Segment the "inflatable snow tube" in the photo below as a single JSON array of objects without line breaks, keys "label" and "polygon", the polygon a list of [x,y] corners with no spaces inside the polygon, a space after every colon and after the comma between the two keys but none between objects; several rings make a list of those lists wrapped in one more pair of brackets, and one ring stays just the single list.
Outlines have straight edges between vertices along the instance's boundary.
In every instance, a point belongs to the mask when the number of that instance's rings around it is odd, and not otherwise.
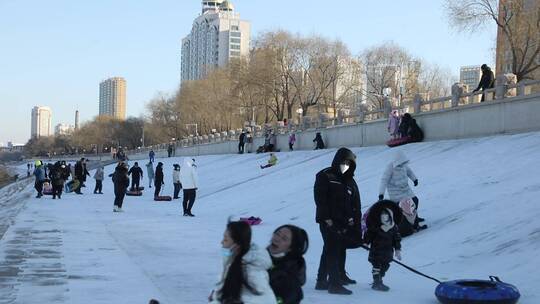
[{"label": "inflatable snow tube", "polygon": [[496,277],[490,277],[491,280],[459,280],[444,282],[438,285],[435,292],[437,299],[444,304],[516,304],[521,296],[517,288],[513,285],[502,282]]}]

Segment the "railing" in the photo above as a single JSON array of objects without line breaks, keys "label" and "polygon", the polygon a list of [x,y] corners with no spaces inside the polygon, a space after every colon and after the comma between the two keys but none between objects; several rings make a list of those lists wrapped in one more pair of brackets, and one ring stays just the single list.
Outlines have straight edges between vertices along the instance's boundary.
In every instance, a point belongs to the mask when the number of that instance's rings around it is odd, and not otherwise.
[{"label": "railing", "polygon": [[[462,84],[455,84],[452,88],[452,95],[424,101],[418,94],[410,104],[400,110],[417,114],[481,103],[483,98],[485,102],[540,93],[540,80],[526,80],[518,83],[514,83],[502,82],[493,88],[482,91],[465,93]],[[259,138],[264,137],[266,131],[272,130],[277,134],[285,134],[291,131],[300,132],[311,130],[323,129],[338,126],[350,125],[383,119],[387,119],[390,112],[396,109],[391,107],[391,102],[385,101],[386,107],[382,109],[370,111],[360,111],[354,115],[349,115],[333,117],[327,117],[325,114],[318,117],[303,117],[300,123],[291,123],[287,125],[274,125],[258,126],[252,133],[255,138]],[[190,147],[198,145],[233,141],[237,141],[242,129],[200,136],[194,136],[177,141],[173,145],[178,148],[181,147]],[[156,154],[167,150],[169,144],[160,144],[128,151],[127,154],[140,153],[147,153],[152,149]]]}]

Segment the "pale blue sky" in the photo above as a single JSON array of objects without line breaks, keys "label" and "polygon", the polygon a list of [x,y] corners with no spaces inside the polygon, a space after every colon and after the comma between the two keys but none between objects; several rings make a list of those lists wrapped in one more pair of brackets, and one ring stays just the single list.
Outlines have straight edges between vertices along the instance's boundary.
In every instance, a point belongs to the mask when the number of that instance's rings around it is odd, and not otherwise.
[{"label": "pale blue sky", "polygon": [[[108,77],[121,76],[127,80],[127,111],[129,116],[138,116],[146,110],[144,106],[158,91],[173,92],[179,85],[180,41],[190,30],[193,19],[200,13],[201,0],[103,0],[81,1],[53,0],[0,0],[0,102],[3,116],[0,120],[0,144],[10,140],[24,144],[30,136],[30,113],[33,105],[47,105],[53,109],[53,125],[60,123],[74,123],[74,111],[79,107],[82,122],[98,114],[99,81]],[[381,0],[375,1],[353,0],[314,1],[300,0],[232,0],[242,18],[252,22],[252,37],[260,32],[280,28],[305,34],[317,33],[330,38],[341,38],[356,55],[369,46],[392,40],[406,48],[414,55],[449,69],[457,76],[460,66],[493,62],[495,29],[491,28],[473,35],[457,33],[449,27],[442,6],[442,0]]]}]

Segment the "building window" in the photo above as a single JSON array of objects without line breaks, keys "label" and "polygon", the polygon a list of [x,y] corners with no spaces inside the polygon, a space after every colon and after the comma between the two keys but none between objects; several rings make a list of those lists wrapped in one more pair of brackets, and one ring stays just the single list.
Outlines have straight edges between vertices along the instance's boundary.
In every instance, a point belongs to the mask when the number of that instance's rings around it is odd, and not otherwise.
[{"label": "building window", "polygon": [[233,37],[241,37],[241,32],[230,32],[230,36]]},{"label": "building window", "polygon": [[231,26],[231,30],[235,31],[239,31],[239,27],[237,26]]},{"label": "building window", "polygon": [[230,42],[239,44],[241,43],[241,39],[239,38],[232,38],[231,37]]},{"label": "building window", "polygon": [[235,44],[231,44],[230,47],[230,49],[236,50],[240,50],[240,45]]},{"label": "building window", "polygon": [[230,56],[232,56],[239,57],[240,55],[240,51],[230,51]]}]

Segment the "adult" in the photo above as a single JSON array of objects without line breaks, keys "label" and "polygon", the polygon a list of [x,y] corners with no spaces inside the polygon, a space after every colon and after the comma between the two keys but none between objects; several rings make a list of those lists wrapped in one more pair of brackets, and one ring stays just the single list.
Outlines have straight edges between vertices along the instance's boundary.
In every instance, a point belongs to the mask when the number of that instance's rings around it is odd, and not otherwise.
[{"label": "adult", "polygon": [[154,186],[155,184],[154,198],[156,198],[158,197],[161,190],[161,188],[164,183],[163,164],[162,162],[158,162],[157,167],[156,165],[155,175]]},{"label": "adult", "polygon": [[316,145],[315,150],[322,149],[326,148],[325,147],[322,137],[321,133],[317,131],[316,136],[313,141],[314,143],[315,141]]},{"label": "adult", "polygon": [[[394,160],[388,164],[381,179],[379,190],[379,200],[384,199],[385,192],[387,191],[389,200],[393,201],[397,204],[402,200],[411,198],[414,202],[418,211],[419,201],[417,197],[413,192],[409,184],[408,180],[411,179],[415,187],[418,186],[418,180],[412,169],[408,166],[409,160],[403,151],[397,151],[394,157]],[[424,221],[419,216],[418,221]]]},{"label": "adult", "polygon": [[147,174],[147,176],[149,184],[149,188],[152,188],[152,184],[155,176],[153,165],[153,162],[150,162],[146,164]]},{"label": "adult", "polygon": [[269,270],[270,285],[277,299],[279,304],[299,304],[303,298],[302,286],[306,283],[306,265],[303,256],[307,251],[309,244],[307,233],[304,229],[291,225],[283,225],[275,230],[272,236],[271,243],[267,248],[272,260],[273,267]]},{"label": "adult", "polygon": [[168,157],[171,157],[173,152],[173,147],[172,143],[170,144],[169,145],[167,150],[168,154]]},{"label": "adult", "polygon": [[36,198],[41,198],[43,195],[43,184],[45,181],[45,171],[44,171],[42,162],[38,160],[38,161],[35,162],[35,168],[33,174],[35,176],[35,180],[34,187],[36,189],[37,193]]},{"label": "adult", "polygon": [[173,199],[179,199],[179,193],[182,187],[182,185],[180,181],[180,165],[176,164],[174,164],[173,167],[174,167],[173,174],[173,178],[174,194]]},{"label": "adult", "polygon": [[246,134],[247,150],[248,153],[251,153],[253,149],[253,137],[250,131],[248,130]]},{"label": "adult", "polygon": [[120,162],[115,169],[115,171],[112,176],[112,180],[114,184],[114,191],[115,195],[114,206],[113,212],[123,212],[122,207],[127,188],[129,186],[128,167],[126,163]]},{"label": "adult", "polygon": [[[484,91],[488,89],[492,89],[494,87],[495,77],[493,72],[489,66],[485,64],[484,63],[481,67],[482,74],[480,82],[479,81],[478,87],[472,92],[476,92],[480,90]],[[485,93],[483,93],[481,99],[482,103],[485,99]]]},{"label": "adult", "polygon": [[51,180],[52,188],[53,199],[57,199],[55,198],[61,199],[62,191],[64,186],[66,174],[65,175],[66,166],[59,161],[57,161],[53,166],[50,171],[49,176]]},{"label": "adult", "polygon": [[267,271],[271,268],[272,264],[270,257],[267,251],[251,243],[251,228],[246,222],[228,222],[221,244],[224,264],[221,280],[217,283],[208,300],[212,304],[278,304],[269,283],[269,275]]},{"label": "adult", "polygon": [[296,136],[294,132],[291,132],[289,136],[289,142],[288,140],[289,146],[289,150],[292,151],[294,150],[294,145],[296,141]]},{"label": "adult", "polygon": [[184,158],[182,168],[180,172],[180,181],[182,185],[183,191],[183,215],[193,217],[192,210],[196,197],[196,192],[198,188],[198,175],[196,169],[195,160],[191,158]]},{"label": "adult", "polygon": [[266,152],[271,152],[276,151],[277,143],[277,137],[274,132],[275,131],[271,131],[270,135],[269,136],[269,143],[268,148]]},{"label": "adult", "polygon": [[152,164],[155,160],[155,152],[152,150],[150,150],[149,155],[149,160]]},{"label": "adult", "polygon": [[81,189],[81,188],[83,184],[83,179],[86,175],[84,171],[85,167],[83,166],[84,158],[82,158],[78,161],[77,161],[74,167],[74,176],[75,178],[78,182],[78,187],[76,187],[73,191],[77,194],[82,194]]},{"label": "adult", "polygon": [[86,187],[85,183],[87,179],[87,176],[90,176],[90,174],[88,170],[87,169],[87,159],[83,158],[81,160],[82,162],[83,172],[82,176],[81,187]]},{"label": "adult", "polygon": [[398,131],[401,137],[409,137],[412,143],[413,142],[420,142],[423,140],[424,136],[423,132],[418,125],[416,121],[409,113],[405,113],[401,119],[401,121],[399,127],[399,131]]},{"label": "adult", "polygon": [[103,187],[104,171],[104,166],[103,168],[102,166],[97,168],[95,174],[94,173],[94,178],[96,182],[94,192],[94,194],[103,194],[102,191]]},{"label": "adult", "polygon": [[[314,188],[314,195],[316,206],[316,221],[319,225],[324,244],[319,265],[316,288],[318,290],[326,290],[330,293],[348,295],[353,293],[342,285],[355,284],[356,282],[348,277],[345,268],[346,252],[347,244],[344,236],[359,229],[361,224],[361,202],[358,187],[354,179],[354,174],[356,167],[356,155],[350,150],[346,148],[340,148],[335,155],[331,167],[326,168],[317,173]],[[355,234],[360,237],[361,233]]]},{"label": "adult", "polygon": [[239,137],[239,141],[238,152],[239,154],[243,154],[244,153],[244,149],[246,140],[246,132],[244,131],[243,130]]},{"label": "adult", "polygon": [[391,139],[395,139],[399,137],[399,131],[400,119],[399,114],[397,110],[393,110],[389,115],[387,129],[390,135]]},{"label": "adult", "polygon": [[143,170],[139,167],[138,162],[135,162],[133,167],[129,168],[128,175],[131,175],[131,190],[138,191],[140,186],[140,181],[143,177]]}]

